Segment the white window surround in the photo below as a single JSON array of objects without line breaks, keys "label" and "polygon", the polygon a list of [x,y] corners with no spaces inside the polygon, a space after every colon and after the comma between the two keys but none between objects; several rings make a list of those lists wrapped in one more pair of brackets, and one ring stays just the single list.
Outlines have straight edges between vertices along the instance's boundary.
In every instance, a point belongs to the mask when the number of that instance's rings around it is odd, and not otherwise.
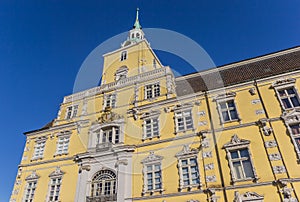
[{"label": "white window surround", "polygon": [[[121,120],[116,120],[109,123],[101,123],[103,124],[96,123],[93,125],[91,127],[89,133],[92,135],[89,135],[89,144],[88,148],[93,149],[91,148],[96,148],[102,144],[102,146],[108,145],[107,146],[112,145],[110,146],[122,144],[124,141],[124,124],[125,124],[123,119],[119,119]],[[103,130],[105,130],[107,128],[113,128],[111,127],[115,127],[119,128],[119,141],[117,144],[106,142],[107,143],[102,143],[101,141],[103,137]],[[102,137],[101,135],[102,133]]]},{"label": "white window surround", "polygon": [[117,194],[117,176],[114,171],[113,171],[109,169],[103,169],[97,172],[96,172],[92,178],[91,185],[91,191],[90,196],[91,198],[96,197],[103,197],[112,196]]},{"label": "white window surround", "polygon": [[288,134],[290,137],[295,149],[295,151],[297,155],[298,163],[300,163],[300,139],[300,134],[295,133],[295,130],[294,133],[292,127],[297,125],[298,126],[300,127],[300,109],[295,109],[291,111],[283,113],[284,114],[280,117],[283,119],[286,126],[288,130]]},{"label": "white window surround", "polygon": [[151,139],[155,137],[160,137],[160,122],[159,118],[160,112],[159,110],[152,110],[149,112],[145,112],[147,113],[142,114],[141,119],[143,119],[143,136],[142,140],[149,139]]},{"label": "white window surround", "polygon": [[[253,161],[251,152],[249,147],[250,145],[250,141],[248,140],[240,139],[236,134],[231,137],[231,141],[225,144],[223,147],[226,151],[227,155],[227,158],[229,162],[231,177],[233,185],[235,182],[252,180],[256,182],[259,179],[256,173],[256,172]],[[240,163],[242,169],[238,172],[242,172],[238,174],[242,175],[238,179],[237,174],[237,172],[236,174],[235,169],[233,162],[237,162]],[[246,161],[250,163],[251,169],[251,175],[254,175],[250,177],[245,176],[247,175],[246,171],[250,171],[245,169],[243,163],[246,162]],[[241,156],[240,152],[245,150],[246,151],[247,149],[247,157],[245,157]],[[237,158],[236,156],[233,160],[232,155],[235,151],[238,156]]]},{"label": "white window surround", "polygon": [[37,186],[37,182],[40,176],[38,175],[37,175],[36,171],[33,171],[30,175],[25,178],[25,179],[27,183],[25,187],[23,199],[22,201],[25,202],[33,202],[35,193],[36,191]]},{"label": "white window surround", "polygon": [[[214,98],[215,103],[216,102],[219,115],[221,124],[228,123],[228,122],[241,121],[240,116],[238,112],[237,105],[235,101],[236,93],[234,92],[226,92],[228,93],[221,94]],[[225,120],[224,121],[223,112],[227,112],[229,119],[230,120]],[[221,105],[224,104],[225,102],[226,108],[227,109],[222,108]],[[228,103],[231,102],[231,100],[234,106],[229,106]],[[237,117],[232,117],[230,113],[231,112],[236,113],[233,115]]]},{"label": "white window surround", "polygon": [[237,191],[235,191],[234,196],[235,194],[234,202],[262,202],[264,201],[264,196],[262,195],[260,195],[255,192],[246,192],[242,194],[241,194]]},{"label": "white window surround", "polygon": [[[272,86],[275,90],[277,97],[280,103],[283,110],[290,110],[294,108],[300,108],[299,104],[300,102],[298,90],[295,87],[295,85],[296,79],[291,78],[287,78],[285,79],[281,79],[274,82],[273,82]],[[283,101],[283,100],[285,100],[286,104],[291,105],[287,107]],[[284,94],[285,95],[281,95],[280,92],[283,92]],[[288,91],[288,90],[292,90],[293,92]]]},{"label": "white window surround", "polygon": [[190,104],[186,104],[182,105],[178,105],[174,108],[174,112],[175,130],[175,134],[179,132],[185,132],[189,130],[195,131],[193,130],[195,130],[194,126],[192,110],[192,105]]},{"label": "white window surround", "polygon": [[146,84],[144,88],[144,97],[145,101],[147,99],[153,99],[160,96],[161,95],[160,84],[159,82],[155,82],[155,83]]},{"label": "white window surround", "polygon": [[34,151],[31,161],[36,160],[42,159],[44,154],[45,147],[47,138],[46,136],[41,136],[43,137],[38,137],[35,141]]},{"label": "white window surround", "polygon": [[57,136],[56,153],[55,152],[54,156],[64,155],[67,155],[68,153],[70,141],[70,139],[72,132],[70,131],[64,131],[59,133],[55,136]]},{"label": "white window surround", "polygon": [[48,187],[47,202],[58,201],[56,202],[60,201],[59,198],[61,190],[62,182],[63,175],[66,173],[59,168],[61,167],[56,167],[56,170],[52,172],[49,176],[50,179]]},{"label": "white window surround", "polygon": [[[179,184],[179,190],[181,190],[185,188],[191,189],[193,187],[201,187],[200,173],[199,172],[198,160],[197,156],[199,151],[196,149],[190,149],[188,145],[184,145],[182,151],[178,152],[175,156],[177,157],[178,163],[178,170],[180,179]],[[188,171],[184,174],[183,172],[184,170]],[[184,179],[184,175],[188,177]],[[190,162],[192,161],[190,160],[194,161],[196,162]],[[184,182],[188,181],[188,183]]]},{"label": "white window surround", "polygon": [[65,119],[71,119],[77,116],[78,110],[78,105],[74,105],[66,107],[66,112]]},{"label": "white window surround", "polygon": [[126,50],[121,52],[120,61],[123,61],[127,59],[127,51]]},{"label": "white window surround", "polygon": [[[150,155],[144,159],[142,160],[143,168],[143,176],[144,182],[142,194],[144,195],[147,193],[153,194],[154,192],[158,192],[162,193],[163,191],[162,172],[162,161],[163,157],[161,156],[155,155],[153,151],[150,151]],[[148,180],[151,181],[151,184],[148,183]],[[152,189],[150,189],[150,187],[152,184]]]},{"label": "white window surround", "polygon": [[105,94],[104,96],[103,109],[104,111],[104,109],[109,107],[110,108],[115,108],[116,106],[116,93],[111,93],[109,94]]}]

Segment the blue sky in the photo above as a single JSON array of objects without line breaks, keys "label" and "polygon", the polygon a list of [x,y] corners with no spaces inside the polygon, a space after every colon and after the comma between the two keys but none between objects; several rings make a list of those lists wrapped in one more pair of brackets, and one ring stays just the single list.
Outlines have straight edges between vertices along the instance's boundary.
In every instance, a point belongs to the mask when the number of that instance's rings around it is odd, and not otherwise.
[{"label": "blue sky", "polygon": [[[229,63],[281,50],[300,45],[300,1],[259,0],[245,1],[238,0],[222,1],[171,0],[167,1],[155,0],[91,0],[87,1],[71,0],[65,1],[53,0],[49,1],[31,0],[22,1],[2,0],[0,4],[0,88],[1,92],[0,107],[1,138],[0,147],[2,158],[0,177],[0,201],[8,201],[13,185],[25,142],[25,137],[22,133],[30,130],[37,129],[56,117],[59,106],[64,96],[72,93],[74,80],[82,63],[89,53],[101,43],[113,36],[126,31],[132,27],[135,16],[136,7],[140,8],[140,22],[144,28],[160,28],[172,30],[183,34],[191,38],[203,47],[217,65]],[[163,64],[170,65],[184,74],[184,66],[189,64],[171,55],[159,52]]]}]

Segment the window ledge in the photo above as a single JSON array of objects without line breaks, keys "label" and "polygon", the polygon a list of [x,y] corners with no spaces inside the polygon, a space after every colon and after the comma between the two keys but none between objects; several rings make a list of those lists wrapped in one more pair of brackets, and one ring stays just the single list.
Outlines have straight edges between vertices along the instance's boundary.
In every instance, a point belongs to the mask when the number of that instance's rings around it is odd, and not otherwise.
[{"label": "window ledge", "polygon": [[148,190],[142,193],[144,195],[148,193],[152,195],[153,194],[156,192],[158,192],[162,194],[162,191],[163,193],[164,189],[155,189],[153,190]]},{"label": "window ledge", "polygon": [[192,129],[187,129],[175,131],[175,135],[177,135],[179,133],[185,133],[191,131],[195,131],[195,128],[190,128]]},{"label": "window ledge", "polygon": [[42,160],[44,158],[42,157],[35,157],[30,160],[31,162],[34,161]]},{"label": "window ledge", "polygon": [[240,119],[235,119],[233,120],[223,121],[220,123],[224,124],[236,122],[240,122],[242,120]]},{"label": "window ledge", "polygon": [[186,189],[189,191],[193,188],[195,188],[200,189],[202,186],[201,182],[200,184],[185,185],[179,188],[179,191],[183,191],[181,190]]},{"label": "window ledge", "polygon": [[63,156],[64,155],[68,155],[70,153],[66,152],[68,153],[57,153],[52,156],[54,157]]},{"label": "window ledge", "polygon": [[148,140],[151,140],[155,138],[159,139],[160,137],[160,135],[156,136],[148,137],[144,137],[143,136],[142,141]]},{"label": "window ledge", "polygon": [[260,179],[259,178],[253,177],[251,178],[236,179],[232,180],[232,184],[239,182],[251,181],[256,182]]}]

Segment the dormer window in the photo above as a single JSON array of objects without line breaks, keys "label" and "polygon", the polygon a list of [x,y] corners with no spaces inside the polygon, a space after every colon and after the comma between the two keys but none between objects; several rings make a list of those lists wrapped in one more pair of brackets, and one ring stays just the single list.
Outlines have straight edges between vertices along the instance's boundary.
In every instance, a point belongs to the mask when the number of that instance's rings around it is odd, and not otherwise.
[{"label": "dormer window", "polygon": [[127,59],[127,51],[123,51],[121,54],[121,56],[120,60],[123,61]]}]

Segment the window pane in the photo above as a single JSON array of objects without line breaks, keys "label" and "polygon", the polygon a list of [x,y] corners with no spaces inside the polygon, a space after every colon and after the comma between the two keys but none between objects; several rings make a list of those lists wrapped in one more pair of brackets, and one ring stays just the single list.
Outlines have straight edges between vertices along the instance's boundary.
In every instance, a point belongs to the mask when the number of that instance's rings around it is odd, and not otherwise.
[{"label": "window pane", "polygon": [[233,151],[229,153],[231,153],[231,158],[233,159],[238,158],[238,152],[237,151]]},{"label": "window pane", "polygon": [[295,138],[296,143],[299,151],[300,151],[300,138]]},{"label": "window pane", "polygon": [[283,101],[282,102],[284,106],[284,108],[288,109],[286,108],[292,108],[291,104],[288,99],[289,98],[285,98],[281,100]]},{"label": "window pane", "polygon": [[183,166],[188,164],[188,161],[186,160],[181,160]]},{"label": "window pane", "polygon": [[226,102],[222,102],[224,103],[220,103],[221,110],[222,109],[227,109],[227,107]]},{"label": "window pane", "polygon": [[288,90],[287,88],[287,94],[290,95],[294,95],[295,94],[295,90],[293,88],[289,88]]},{"label": "window pane", "polygon": [[249,157],[248,149],[242,149],[244,150],[240,150],[240,153],[241,157]]},{"label": "window pane", "polygon": [[291,98],[292,103],[294,107],[298,107],[300,104],[298,98],[295,96]]},{"label": "window pane", "polygon": [[232,120],[238,119],[237,113],[235,109],[234,110],[230,110],[231,121]]},{"label": "window pane", "polygon": [[229,121],[230,120],[229,115],[227,111],[223,111],[225,112],[222,112],[222,116],[224,121]]},{"label": "window pane", "polygon": [[235,107],[234,102],[235,101],[230,100],[232,101],[228,101],[227,103],[229,108],[230,107]]},{"label": "window pane", "polygon": [[234,173],[236,178],[238,179],[242,179],[243,177],[242,172],[242,168],[240,164],[240,162],[233,162]]},{"label": "window pane", "polygon": [[246,177],[254,177],[253,169],[251,164],[250,160],[245,160],[247,161],[243,161],[244,172],[245,172]]}]

